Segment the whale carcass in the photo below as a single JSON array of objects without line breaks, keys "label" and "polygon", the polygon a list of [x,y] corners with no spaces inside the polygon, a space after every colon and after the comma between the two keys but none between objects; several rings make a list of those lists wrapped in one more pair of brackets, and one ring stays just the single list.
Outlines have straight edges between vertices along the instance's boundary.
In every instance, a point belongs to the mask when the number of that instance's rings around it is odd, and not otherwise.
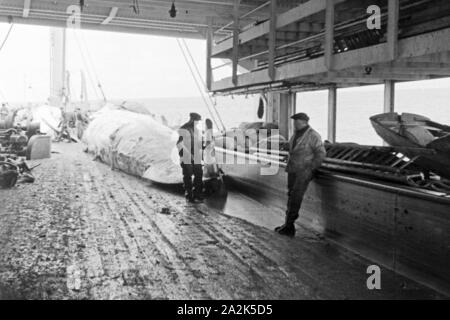
[{"label": "whale carcass", "polygon": [[82,137],[88,152],[92,153],[102,161],[111,165],[111,167],[139,177],[166,184],[182,184],[182,174],[175,145],[177,138],[176,132],[170,128],[155,120],[152,116],[128,111],[112,105],[107,105],[92,115],[92,118]]}]

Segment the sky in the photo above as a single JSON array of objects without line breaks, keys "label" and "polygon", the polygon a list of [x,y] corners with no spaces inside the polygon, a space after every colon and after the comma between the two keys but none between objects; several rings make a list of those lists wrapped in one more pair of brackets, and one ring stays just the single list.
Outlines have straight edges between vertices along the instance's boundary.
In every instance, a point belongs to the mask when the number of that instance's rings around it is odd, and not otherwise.
[{"label": "sky", "polygon": [[[175,38],[81,30],[67,30],[67,68],[71,73],[73,91],[79,91],[80,85],[80,70],[84,69],[88,80],[87,86],[90,98],[96,98],[100,93],[94,91],[92,83],[99,79],[108,99],[170,97],[187,97],[200,95]],[[7,100],[11,101],[36,100],[46,100],[49,94],[50,76],[50,29],[46,27],[22,25],[15,24],[7,42],[0,52],[0,90]],[[205,75],[205,41],[197,40],[186,40],[189,48],[202,75]],[[3,42],[9,28],[8,24],[1,23],[0,28],[0,43]]]},{"label": "sky", "polygon": [[[108,99],[120,99],[170,97],[191,97],[200,95],[175,38],[169,38],[144,35],[137,35],[96,31],[68,30],[68,69],[71,73],[73,95],[78,95],[80,84],[80,70],[86,70],[88,82],[88,95],[92,100],[101,96],[94,84],[98,76]],[[49,73],[50,67],[49,54],[50,30],[46,27],[15,24],[10,36],[0,53],[0,99],[10,101],[45,101],[49,95],[50,77]],[[205,40],[186,40],[202,76],[205,74]],[[450,79],[406,83],[400,86],[407,88],[450,88]],[[0,22],[0,43],[3,42],[9,28],[8,24]],[[380,90],[375,86],[363,88],[365,90]],[[224,69],[219,77],[225,76],[230,70]]]}]

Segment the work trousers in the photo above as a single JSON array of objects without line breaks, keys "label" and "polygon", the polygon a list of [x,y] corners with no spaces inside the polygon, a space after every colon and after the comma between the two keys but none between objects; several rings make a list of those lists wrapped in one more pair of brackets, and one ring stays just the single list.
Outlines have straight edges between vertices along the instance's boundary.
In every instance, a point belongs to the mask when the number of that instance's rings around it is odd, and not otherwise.
[{"label": "work trousers", "polygon": [[299,212],[301,207],[304,195],[307,189],[309,184],[313,177],[313,173],[312,170],[303,170],[298,172],[292,173],[288,173],[288,198],[286,214],[286,224],[293,224],[299,216]]},{"label": "work trousers", "polygon": [[[185,196],[190,196],[194,195],[196,196],[201,195],[203,187],[203,170],[201,164],[186,164],[182,163],[181,165],[183,174],[183,180],[185,192]],[[192,176],[194,176],[193,183],[192,180]]]}]

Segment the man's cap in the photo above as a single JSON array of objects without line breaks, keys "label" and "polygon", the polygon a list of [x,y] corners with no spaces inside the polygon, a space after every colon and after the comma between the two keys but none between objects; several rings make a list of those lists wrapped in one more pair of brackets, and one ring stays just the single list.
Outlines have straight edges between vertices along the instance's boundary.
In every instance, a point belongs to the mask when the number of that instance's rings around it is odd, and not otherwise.
[{"label": "man's cap", "polygon": [[298,113],[291,116],[291,119],[296,120],[301,120],[308,121],[310,120],[309,116],[305,113]]},{"label": "man's cap", "polygon": [[200,115],[197,113],[193,113],[195,112],[191,113],[190,114],[190,118],[195,121],[197,121],[201,120],[201,115]]}]

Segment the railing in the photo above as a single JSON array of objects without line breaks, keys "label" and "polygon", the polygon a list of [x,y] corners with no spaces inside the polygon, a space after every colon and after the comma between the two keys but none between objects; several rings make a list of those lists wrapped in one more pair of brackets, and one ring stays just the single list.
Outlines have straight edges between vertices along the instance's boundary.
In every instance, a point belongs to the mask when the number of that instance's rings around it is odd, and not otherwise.
[{"label": "railing", "polygon": [[[251,10],[244,14],[239,17],[239,20],[245,18],[254,13],[262,9],[267,6],[271,3],[271,1],[267,1],[261,5]],[[225,29],[232,26],[235,22],[236,21],[232,21],[218,29],[213,33],[216,34],[225,31]],[[217,42],[215,43],[219,43],[230,37],[224,37],[226,38],[221,39]]]}]

